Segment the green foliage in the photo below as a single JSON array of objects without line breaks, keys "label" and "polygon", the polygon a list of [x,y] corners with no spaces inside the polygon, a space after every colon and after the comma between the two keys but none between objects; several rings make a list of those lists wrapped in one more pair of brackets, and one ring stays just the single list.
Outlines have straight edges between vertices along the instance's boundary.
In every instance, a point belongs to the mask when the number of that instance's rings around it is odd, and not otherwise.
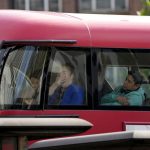
[{"label": "green foliage", "polygon": [[143,6],[143,7],[138,13],[139,15],[144,16],[150,16],[150,0],[142,0]]}]

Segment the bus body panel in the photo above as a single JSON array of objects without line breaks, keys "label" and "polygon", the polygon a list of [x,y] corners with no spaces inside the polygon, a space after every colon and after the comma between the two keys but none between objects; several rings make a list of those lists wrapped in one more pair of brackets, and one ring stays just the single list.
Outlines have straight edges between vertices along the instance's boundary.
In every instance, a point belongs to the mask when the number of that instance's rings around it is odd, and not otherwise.
[{"label": "bus body panel", "polygon": [[98,15],[86,14],[73,14],[76,16],[82,19],[87,24],[90,31],[92,43],[93,48],[94,47],[105,47],[124,48],[149,48],[150,46],[150,41],[149,43],[150,35],[150,24],[149,17],[147,16],[142,16],[139,20],[139,16],[113,15],[104,15],[96,14]]},{"label": "bus body panel", "polygon": [[4,110],[6,111],[1,111],[1,116],[14,116],[14,117],[19,115],[26,116],[43,116],[52,117],[57,116],[55,117],[69,115],[77,116],[90,122],[94,125],[91,129],[85,132],[84,134],[89,134],[104,133],[113,132],[124,131],[125,129],[125,123],[132,123],[136,125],[145,124],[150,124],[150,118],[148,117],[150,114],[150,112],[146,111],[142,112],[143,111],[126,111],[120,110],[122,111],[116,110],[118,111],[106,110],[63,110],[45,110],[41,111],[23,110]]},{"label": "bus body panel", "polygon": [[[103,15],[105,16],[97,15],[88,15],[66,14],[61,15],[56,13],[49,13],[16,11],[11,11],[5,10],[0,12],[0,40],[12,41],[15,40],[77,40],[77,43],[72,45],[79,47],[87,47],[126,48],[150,48],[150,22],[148,17],[141,18],[138,22],[138,17],[134,16],[116,16],[118,17]],[[92,123],[95,126],[84,134],[89,134],[111,132],[120,131],[124,130],[124,122],[131,122],[139,124],[144,123],[150,124],[150,111],[109,110],[50,110],[46,109],[44,110],[1,110],[0,113],[1,116],[15,116],[19,115],[28,116],[38,116],[38,115],[51,117],[51,115],[76,115]],[[131,19],[128,21],[129,17]]]},{"label": "bus body panel", "polygon": [[59,15],[56,13],[44,13],[26,12],[20,11],[18,16],[17,11],[12,11],[2,10],[0,14],[1,24],[0,32],[1,32],[0,40],[45,40],[49,39],[62,40],[77,40],[76,46],[110,47],[123,48],[149,48],[150,44],[149,40],[150,36],[150,22],[148,17],[139,18],[138,16],[130,16],[98,15],[94,15],[86,14],[82,15],[78,14],[67,14]]},{"label": "bus body panel", "polygon": [[8,11],[4,10],[0,11],[0,20],[1,24],[0,29],[1,34],[0,36],[0,40],[4,40],[8,41],[15,40],[76,40],[77,42],[76,46],[85,46],[90,45],[90,39],[89,32],[83,22],[79,19],[71,17],[64,15],[58,15],[54,13],[47,14],[39,13],[24,11],[19,11],[19,15],[18,16],[18,11]]}]

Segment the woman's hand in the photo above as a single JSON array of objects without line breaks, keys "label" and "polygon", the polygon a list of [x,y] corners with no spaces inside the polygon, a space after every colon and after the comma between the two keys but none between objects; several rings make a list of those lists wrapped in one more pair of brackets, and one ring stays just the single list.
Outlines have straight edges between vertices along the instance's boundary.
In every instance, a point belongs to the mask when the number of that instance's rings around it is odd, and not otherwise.
[{"label": "woman's hand", "polygon": [[122,96],[118,96],[117,99],[118,102],[123,105],[128,106],[129,105],[128,100],[127,98]]}]

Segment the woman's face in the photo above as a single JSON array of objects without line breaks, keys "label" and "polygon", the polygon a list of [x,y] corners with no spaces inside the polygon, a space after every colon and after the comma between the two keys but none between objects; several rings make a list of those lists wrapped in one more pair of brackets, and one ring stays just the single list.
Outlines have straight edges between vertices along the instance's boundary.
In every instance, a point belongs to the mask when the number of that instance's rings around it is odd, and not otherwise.
[{"label": "woman's face", "polygon": [[123,87],[125,90],[132,90],[130,91],[134,90],[138,88],[138,86],[139,85],[135,84],[133,77],[130,75],[129,74],[124,82]]}]

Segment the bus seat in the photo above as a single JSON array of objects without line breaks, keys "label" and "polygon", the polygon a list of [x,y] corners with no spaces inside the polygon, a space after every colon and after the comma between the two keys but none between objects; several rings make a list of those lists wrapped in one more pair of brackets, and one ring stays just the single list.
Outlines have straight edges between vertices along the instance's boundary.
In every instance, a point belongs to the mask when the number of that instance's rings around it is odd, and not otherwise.
[{"label": "bus seat", "polygon": [[150,98],[146,98],[143,102],[143,106],[150,106]]},{"label": "bus seat", "polygon": [[143,102],[143,106],[150,106],[150,98],[148,97],[146,93],[144,93],[145,99]]},{"label": "bus seat", "polygon": [[142,82],[142,88],[144,89],[144,93],[145,99],[143,102],[143,106],[150,106],[150,100],[149,89],[148,91],[149,87],[149,81],[146,80]]},{"label": "bus seat", "polygon": [[105,79],[102,85],[102,89],[99,88],[99,93],[98,94],[99,98],[100,98],[105,95],[113,91],[112,87],[111,86],[106,79]]}]

